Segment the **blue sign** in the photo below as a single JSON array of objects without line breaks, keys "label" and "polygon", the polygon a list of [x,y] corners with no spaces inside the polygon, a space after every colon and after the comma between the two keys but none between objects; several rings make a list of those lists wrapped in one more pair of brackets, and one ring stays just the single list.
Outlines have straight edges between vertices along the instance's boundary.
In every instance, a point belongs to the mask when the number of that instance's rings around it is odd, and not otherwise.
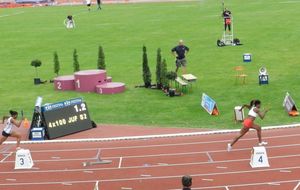
[{"label": "blue sign", "polygon": [[216,102],[206,94],[204,93],[203,92],[202,97],[201,105],[209,114],[213,114],[214,108],[216,108]]},{"label": "blue sign", "polygon": [[243,61],[246,62],[251,62],[252,60],[252,55],[250,53],[247,53],[243,54]]},{"label": "blue sign", "polygon": [[72,99],[61,102],[59,102],[51,104],[46,104],[41,107],[42,112],[50,111],[60,109],[68,106],[77,104],[83,102],[82,98],[74,98],[76,99]]}]

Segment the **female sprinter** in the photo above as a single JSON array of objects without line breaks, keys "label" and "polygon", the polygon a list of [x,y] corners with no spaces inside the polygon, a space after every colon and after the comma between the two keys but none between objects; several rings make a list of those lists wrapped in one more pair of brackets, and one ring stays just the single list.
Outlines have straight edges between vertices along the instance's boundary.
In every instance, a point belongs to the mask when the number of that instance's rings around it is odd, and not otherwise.
[{"label": "female sprinter", "polygon": [[250,110],[248,114],[248,117],[244,120],[243,127],[240,132],[240,135],[239,135],[233,139],[232,143],[228,144],[227,149],[228,152],[231,151],[233,145],[242,137],[248,132],[250,128],[256,129],[259,142],[259,146],[267,145],[268,144],[267,142],[263,142],[261,136],[261,127],[253,122],[255,121],[255,120],[258,115],[263,120],[266,114],[269,110],[267,109],[263,111],[260,111],[261,103],[261,101],[259,100],[252,100],[250,103],[250,105],[243,105],[241,109],[241,110],[245,107],[246,107]]},{"label": "female sprinter", "polygon": [[19,148],[21,137],[21,135],[14,131],[13,132],[13,128],[14,126],[19,128],[21,126],[23,119],[23,117],[21,121],[17,121],[18,113],[15,111],[11,111],[13,110],[9,111],[9,112],[11,116],[10,117],[4,116],[3,119],[3,124],[5,120],[6,121],[5,126],[2,133],[2,136],[0,140],[0,145],[5,141],[6,141],[8,137],[13,137],[17,139],[17,149],[21,149]]}]

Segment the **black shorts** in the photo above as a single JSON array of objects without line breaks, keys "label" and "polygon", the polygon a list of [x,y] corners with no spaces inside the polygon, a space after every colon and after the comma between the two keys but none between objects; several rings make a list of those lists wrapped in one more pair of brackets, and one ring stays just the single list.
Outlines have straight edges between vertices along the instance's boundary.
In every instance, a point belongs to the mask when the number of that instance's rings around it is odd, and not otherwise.
[{"label": "black shorts", "polygon": [[90,5],[92,4],[87,4],[88,7],[92,6]]},{"label": "black shorts", "polygon": [[2,136],[7,137],[11,136],[11,134],[9,134],[4,131],[2,132]]}]

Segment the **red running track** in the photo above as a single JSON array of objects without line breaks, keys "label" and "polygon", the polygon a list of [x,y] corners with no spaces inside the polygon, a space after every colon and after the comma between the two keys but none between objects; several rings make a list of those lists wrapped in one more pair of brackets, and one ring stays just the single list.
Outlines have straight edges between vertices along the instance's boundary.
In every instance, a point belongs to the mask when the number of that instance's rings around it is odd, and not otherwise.
[{"label": "red running track", "polygon": [[[270,143],[266,146],[271,168],[252,169],[249,164],[252,147],[257,145],[256,133],[252,131],[237,143],[232,152],[226,152],[226,145],[236,134],[234,133],[171,138],[148,139],[129,141],[114,141],[97,143],[93,142],[71,143],[31,144],[22,145],[30,150],[35,164],[33,169],[27,170],[14,170],[14,154],[8,155],[13,151],[14,145],[0,146],[0,190],[92,190],[96,181],[100,180],[100,190],[170,190],[180,189],[181,176],[188,174],[193,177],[193,189],[234,190],[300,190],[300,176],[300,128],[289,128],[263,131],[264,139]],[[102,158],[112,160],[111,164],[84,167],[82,163],[86,161],[93,161],[98,149],[101,149]]]}]

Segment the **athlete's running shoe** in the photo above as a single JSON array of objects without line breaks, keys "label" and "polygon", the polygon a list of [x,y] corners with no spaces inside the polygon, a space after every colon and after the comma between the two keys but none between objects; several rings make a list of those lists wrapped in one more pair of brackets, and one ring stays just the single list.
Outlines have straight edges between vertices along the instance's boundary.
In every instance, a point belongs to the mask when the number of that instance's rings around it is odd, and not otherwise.
[{"label": "athlete's running shoe", "polygon": [[259,143],[259,146],[263,146],[269,144],[267,142],[261,141],[263,142]]},{"label": "athlete's running shoe", "polygon": [[229,153],[232,149],[232,147],[230,143],[227,145],[227,150]]}]

